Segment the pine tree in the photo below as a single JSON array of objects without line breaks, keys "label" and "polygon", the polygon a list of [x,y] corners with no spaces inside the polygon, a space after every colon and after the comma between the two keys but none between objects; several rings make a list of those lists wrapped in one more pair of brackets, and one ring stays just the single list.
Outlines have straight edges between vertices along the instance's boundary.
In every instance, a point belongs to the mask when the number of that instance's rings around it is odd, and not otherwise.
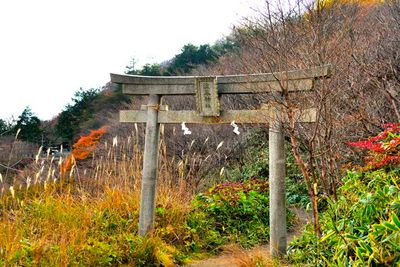
[{"label": "pine tree", "polygon": [[31,111],[30,107],[26,107],[19,117],[15,126],[14,129],[15,133],[18,129],[20,129],[19,138],[22,140],[31,142],[36,143],[40,143],[42,138],[42,134],[43,132],[41,128],[41,122],[39,118],[33,114],[32,109]]}]

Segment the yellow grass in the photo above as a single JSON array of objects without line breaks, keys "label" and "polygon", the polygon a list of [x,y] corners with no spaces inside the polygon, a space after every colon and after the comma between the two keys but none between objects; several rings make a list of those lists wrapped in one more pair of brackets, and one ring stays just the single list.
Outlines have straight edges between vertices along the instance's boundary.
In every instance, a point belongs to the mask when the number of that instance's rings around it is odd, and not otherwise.
[{"label": "yellow grass", "polygon": [[[16,176],[12,185],[1,180],[2,193],[0,203],[0,264],[14,265],[23,264],[62,266],[85,263],[91,265],[104,265],[114,257],[120,257],[120,263],[128,263],[133,260],[133,249],[129,245],[130,240],[136,240],[140,194],[140,183],[142,159],[142,150],[137,141],[133,141],[137,134],[123,138],[113,137],[113,142],[104,141],[90,160],[76,164],[66,176],[61,176],[59,169],[64,159],[57,159],[38,153],[35,162],[25,170],[23,175]],[[155,246],[154,253],[164,265],[173,262],[169,255],[174,249],[156,238],[168,238],[173,241],[179,238],[185,216],[190,207],[190,201],[194,192],[194,188],[190,181],[195,172],[188,176],[189,170],[177,168],[179,162],[166,158],[165,147],[161,146],[160,171],[157,192],[157,215],[156,222],[157,230],[153,241],[143,241],[142,246]],[[161,245],[163,249],[155,249]]]},{"label": "yellow grass", "polygon": [[[55,158],[45,152],[37,155],[34,162],[21,173],[13,177],[13,185],[1,180],[0,185],[3,189],[0,198],[0,265],[13,266],[106,266],[110,265],[147,266],[149,262],[163,266],[173,266],[177,263],[182,264],[190,260],[185,252],[186,246],[190,247],[191,233],[185,225],[185,221],[191,208],[191,201],[202,178],[201,170],[204,162],[213,160],[217,155],[199,155],[191,152],[191,147],[195,141],[190,141],[182,158],[168,156],[163,137],[161,138],[155,224],[155,229],[145,238],[138,237],[137,232],[140,197],[140,183],[142,163],[142,148],[138,141],[139,134],[137,130],[128,136],[122,137],[113,136],[103,140],[92,157],[82,162],[76,162],[69,173],[62,175],[59,168],[64,162],[64,158]],[[239,250],[234,255],[235,262],[241,266],[272,266],[274,265],[261,265],[271,261],[259,255],[242,255]],[[208,142],[200,139],[204,146]]]}]

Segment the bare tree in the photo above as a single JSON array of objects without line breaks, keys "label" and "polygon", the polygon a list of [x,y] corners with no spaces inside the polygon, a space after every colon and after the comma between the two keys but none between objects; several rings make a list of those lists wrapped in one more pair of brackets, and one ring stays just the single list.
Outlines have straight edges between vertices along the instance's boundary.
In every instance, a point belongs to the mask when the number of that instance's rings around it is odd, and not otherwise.
[{"label": "bare tree", "polygon": [[[342,173],[341,168],[350,158],[346,142],[366,136],[378,130],[384,123],[399,121],[399,87],[399,2],[395,1],[383,4],[366,5],[333,1],[326,5],[319,1],[310,4],[304,1],[298,1],[294,4],[271,1],[265,1],[265,8],[258,11],[259,15],[257,19],[249,19],[235,29],[236,38],[241,44],[240,54],[225,55],[208,73],[244,73],[277,72],[310,67],[330,63],[334,67],[332,78],[315,83],[313,92],[291,94],[287,88],[287,81],[283,78],[279,78],[282,90],[280,95],[262,99],[264,102],[272,100],[280,105],[288,117],[284,125],[291,144],[292,151],[305,179],[313,208],[315,230],[319,234],[318,211],[318,201],[329,196],[336,200],[338,187]],[[312,106],[318,110],[316,123],[308,125],[296,123],[296,110],[306,108]]]}]

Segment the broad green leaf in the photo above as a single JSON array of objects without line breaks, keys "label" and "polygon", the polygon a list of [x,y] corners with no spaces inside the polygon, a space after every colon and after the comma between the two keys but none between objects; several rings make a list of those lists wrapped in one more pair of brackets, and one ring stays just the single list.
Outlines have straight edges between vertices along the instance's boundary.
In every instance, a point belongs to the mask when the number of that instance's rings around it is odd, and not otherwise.
[{"label": "broad green leaf", "polygon": [[340,224],[337,226],[338,231],[341,231],[343,229],[344,225],[344,220],[342,220],[338,223]]},{"label": "broad green leaf", "polygon": [[385,230],[386,228],[381,225],[377,224],[373,225],[373,226],[376,230],[380,232]]},{"label": "broad green leaf", "polygon": [[356,254],[360,260],[364,263],[364,255],[363,255],[366,251],[366,250],[360,247],[357,247],[356,252]]},{"label": "broad green leaf", "polygon": [[400,229],[400,221],[398,217],[395,213],[392,213],[392,217],[393,221],[394,222],[398,229]]},{"label": "broad green leaf", "polygon": [[359,239],[359,237],[352,235],[349,234],[345,235],[345,237],[350,239],[355,240]]},{"label": "broad green leaf", "polygon": [[396,226],[386,221],[382,223],[385,227],[394,231],[398,231],[397,230]]},{"label": "broad green leaf", "polygon": [[365,247],[368,251],[371,255],[373,253],[373,249],[372,248],[369,244],[365,243]]},{"label": "broad green leaf", "polygon": [[328,233],[320,239],[320,242],[324,242],[325,241],[330,237],[336,233],[332,230],[331,230],[329,231],[328,232]]},{"label": "broad green leaf", "polygon": [[382,243],[387,242],[396,237],[396,234],[392,234],[390,235],[381,242],[384,242]]},{"label": "broad green leaf", "polygon": [[388,242],[399,251],[400,251],[400,244],[398,244],[392,241]]},{"label": "broad green leaf", "polygon": [[355,227],[355,229],[361,232],[367,232],[370,230],[368,228],[364,226],[359,226],[361,227]]}]

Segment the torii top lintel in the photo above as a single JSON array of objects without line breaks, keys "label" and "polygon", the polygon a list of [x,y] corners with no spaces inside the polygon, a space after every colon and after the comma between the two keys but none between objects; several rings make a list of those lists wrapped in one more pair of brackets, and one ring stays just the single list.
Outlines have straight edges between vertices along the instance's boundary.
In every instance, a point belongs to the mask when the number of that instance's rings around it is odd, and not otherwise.
[{"label": "torii top lintel", "polygon": [[[323,66],[300,70],[289,71],[274,73],[249,74],[245,75],[235,75],[217,76],[212,78],[216,79],[218,94],[239,94],[269,92],[282,90],[282,85],[286,87],[288,91],[308,90],[312,89],[315,80],[324,77],[330,77],[331,73],[331,65],[325,65]],[[201,78],[201,76],[144,76],[132,75],[110,74],[111,78],[111,82],[123,85],[123,93],[135,95],[148,95],[152,94],[163,95],[191,95],[196,94],[196,79]]]}]

